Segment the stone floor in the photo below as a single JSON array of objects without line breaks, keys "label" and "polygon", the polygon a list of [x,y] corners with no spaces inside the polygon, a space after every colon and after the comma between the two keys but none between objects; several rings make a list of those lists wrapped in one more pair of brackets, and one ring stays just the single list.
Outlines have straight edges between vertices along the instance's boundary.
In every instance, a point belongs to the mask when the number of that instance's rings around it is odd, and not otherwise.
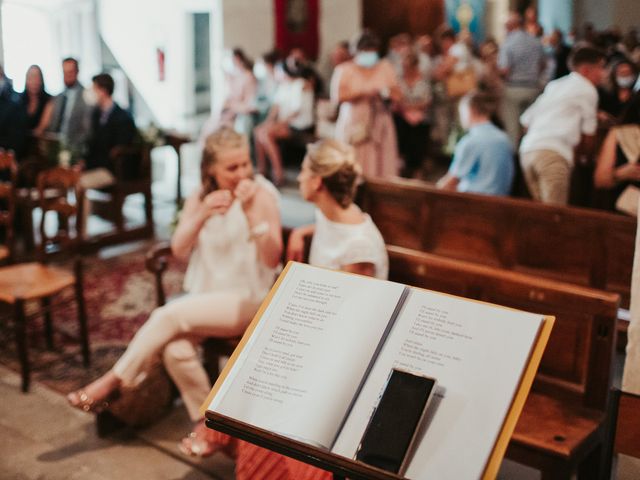
[{"label": "stone floor", "polygon": [[189,421],[182,408],[178,408],[152,428],[130,438],[117,437],[102,439],[96,435],[92,415],[70,408],[63,396],[38,384],[33,385],[31,392],[27,394],[20,393],[19,375],[0,365],[0,478],[20,480],[58,480],[68,479],[101,480],[123,479],[194,480],[214,479],[219,480],[233,479],[233,463],[219,454],[199,463],[186,458],[182,458],[176,447],[181,435],[189,430]]}]

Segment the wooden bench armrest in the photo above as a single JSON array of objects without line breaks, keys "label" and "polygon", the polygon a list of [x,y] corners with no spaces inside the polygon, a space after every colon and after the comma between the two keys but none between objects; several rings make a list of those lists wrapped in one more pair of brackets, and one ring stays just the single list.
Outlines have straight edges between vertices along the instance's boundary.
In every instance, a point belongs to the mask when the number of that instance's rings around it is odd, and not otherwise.
[{"label": "wooden bench armrest", "polygon": [[169,242],[160,242],[151,248],[146,255],[145,262],[145,266],[148,271],[153,274],[155,280],[158,306],[163,306],[166,302],[166,295],[162,279],[164,272],[167,270],[169,262],[172,256],[172,250]]}]

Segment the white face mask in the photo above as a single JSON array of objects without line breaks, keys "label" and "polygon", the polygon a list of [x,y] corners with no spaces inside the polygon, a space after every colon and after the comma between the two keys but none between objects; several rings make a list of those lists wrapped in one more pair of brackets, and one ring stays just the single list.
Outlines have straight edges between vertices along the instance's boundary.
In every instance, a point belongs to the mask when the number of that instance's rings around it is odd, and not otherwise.
[{"label": "white face mask", "polygon": [[85,88],[83,91],[82,95],[84,103],[88,106],[93,107],[93,106],[97,105],[97,96],[93,88]]},{"label": "white face mask", "polygon": [[363,51],[357,53],[354,58],[354,62],[358,65],[367,68],[371,68],[376,65],[379,59],[378,53],[374,51]]},{"label": "white face mask", "polygon": [[616,82],[619,88],[631,88],[634,84],[636,80],[637,79],[633,76],[617,76],[616,78]]}]

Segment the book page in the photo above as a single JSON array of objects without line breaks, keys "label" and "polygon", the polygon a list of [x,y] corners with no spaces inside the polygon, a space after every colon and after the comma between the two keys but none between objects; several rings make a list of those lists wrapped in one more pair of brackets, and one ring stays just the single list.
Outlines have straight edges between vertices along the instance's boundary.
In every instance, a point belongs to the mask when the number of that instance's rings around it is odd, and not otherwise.
[{"label": "book page", "polygon": [[333,440],[405,288],[400,284],[292,263],[290,269],[209,408],[216,412],[267,430],[299,440],[328,448]]},{"label": "book page", "polygon": [[427,419],[419,435],[417,448],[405,476],[411,479],[473,479],[481,477],[507,414],[543,322],[543,316],[483,304],[424,290],[412,289],[387,341],[375,364],[352,412],[332,451],[353,459],[369,419],[391,369],[396,367],[435,378],[438,383],[434,398],[427,412]]}]

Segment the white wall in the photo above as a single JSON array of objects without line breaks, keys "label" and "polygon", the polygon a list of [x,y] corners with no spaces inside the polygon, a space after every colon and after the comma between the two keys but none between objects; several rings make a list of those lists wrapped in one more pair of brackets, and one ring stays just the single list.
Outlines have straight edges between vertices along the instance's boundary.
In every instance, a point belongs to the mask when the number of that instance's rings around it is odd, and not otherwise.
[{"label": "white wall", "polygon": [[614,6],[612,23],[620,27],[625,31],[631,27],[640,27],[640,3],[636,0],[616,0]]},{"label": "white wall", "polygon": [[241,47],[250,57],[255,58],[273,48],[275,39],[275,25],[273,5],[273,0],[222,0],[223,22],[223,44],[225,48]]},{"label": "white wall", "polygon": [[[225,48],[242,47],[249,56],[255,59],[275,46],[275,21],[273,0],[222,0],[224,23],[223,28],[224,32],[223,41]],[[362,12],[360,0],[321,0],[319,15],[319,35],[320,39],[319,58],[321,64],[338,41],[351,39],[361,28]]]},{"label": "white wall", "polygon": [[[273,0],[98,0],[98,16],[102,37],[127,75],[141,94],[161,126],[184,129],[193,117],[192,37],[191,12],[211,12],[212,69],[212,101],[214,110],[223,94],[222,83],[222,53],[225,48],[241,47],[254,59],[275,47],[275,25]],[[350,39],[360,28],[362,18],[360,0],[320,0],[320,63],[321,67],[335,43],[341,40]],[[158,80],[156,51],[158,47],[164,48],[166,61],[166,77],[164,83]]]},{"label": "white wall", "polygon": [[102,64],[95,20],[94,0],[4,0],[0,6],[4,49],[2,54],[4,66],[8,76],[13,78],[15,88],[20,92],[24,87],[25,74],[30,64],[37,64],[42,68],[48,93],[58,94],[63,88],[61,60],[70,55],[80,60],[80,81],[85,85],[89,84],[92,76],[99,72]]},{"label": "white wall", "polygon": [[343,40],[350,40],[362,29],[362,9],[360,0],[321,0],[320,9],[320,26],[319,30],[320,42],[319,57],[317,62],[320,73],[325,77],[330,73],[331,69],[329,54],[337,43]]},{"label": "white wall", "polygon": [[[585,22],[589,22],[593,23],[596,29],[603,29],[609,27],[613,21],[613,3],[619,0],[575,0],[574,13],[575,26],[580,30]],[[629,0],[632,2],[636,2],[638,0]]]},{"label": "white wall", "polygon": [[[98,16],[101,35],[126,74],[140,93],[161,126],[182,129],[187,127],[194,113],[192,41],[192,12],[210,12],[212,20],[217,12],[215,0],[191,0],[187,1],[171,0],[100,0],[98,6]],[[165,53],[165,80],[160,82],[158,72],[157,49],[162,48]]]},{"label": "white wall", "polygon": [[505,23],[507,19],[509,11],[509,0],[487,0],[485,19],[486,24],[485,27],[486,36],[491,36],[499,42],[502,42],[506,34]]},{"label": "white wall", "polygon": [[4,51],[3,44],[2,15],[2,0],[0,0],[0,64],[4,64]]}]

